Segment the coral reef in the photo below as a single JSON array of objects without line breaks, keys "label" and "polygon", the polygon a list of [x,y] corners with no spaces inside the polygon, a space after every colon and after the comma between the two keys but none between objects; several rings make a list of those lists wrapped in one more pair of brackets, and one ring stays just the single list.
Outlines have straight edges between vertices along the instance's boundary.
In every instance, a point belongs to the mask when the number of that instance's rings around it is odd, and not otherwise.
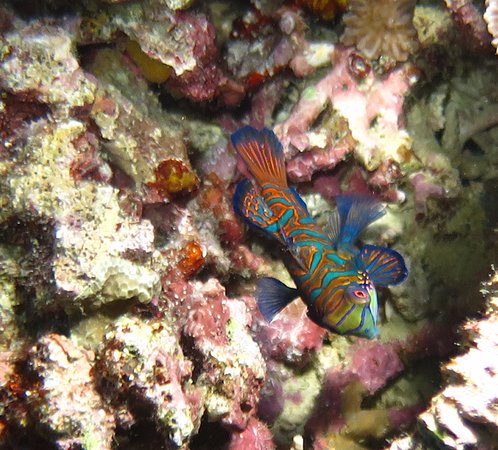
[{"label": "coral reef", "polygon": [[[496,438],[496,340],[492,332],[497,320],[496,274],[485,284],[486,310],[478,290],[496,256],[498,152],[498,74],[490,40],[496,45],[496,3],[488,0],[484,15],[475,1],[351,1],[341,20],[345,1],[305,1],[259,0],[236,2],[178,0],[43,2],[7,2],[0,7],[0,447],[49,449],[164,448],[196,449],[411,448],[493,448]],[[405,256],[410,275],[401,286],[379,289],[379,336],[371,341],[330,334],[307,318],[301,301],[289,306],[268,324],[260,314],[255,296],[256,277],[270,275],[290,282],[278,243],[266,241],[236,218],[231,204],[236,183],[247,173],[230,146],[230,134],[246,124],[273,129],[283,144],[288,177],[321,225],[326,225],[336,196],[346,192],[373,195],[386,203],[386,215],[362,235],[363,243],[395,247]]]},{"label": "coral reef", "polygon": [[374,4],[365,0],[350,0],[349,5],[349,12],[342,18],[346,28],[341,38],[342,42],[346,45],[355,45],[368,59],[375,59],[381,56],[387,56],[392,58],[396,61],[405,61],[417,48],[416,31],[412,23],[413,15],[416,1],[410,0],[383,0]]},{"label": "coral reef", "polygon": [[[70,173],[71,163],[89,143],[84,124],[72,118],[55,123],[44,119],[32,124],[28,130],[31,135],[15,159],[3,163],[3,170],[9,170],[10,184],[2,186],[12,200],[3,209],[4,218],[14,214],[27,220],[41,220],[45,217],[51,217],[54,239],[54,257],[51,261],[55,291],[62,296],[71,296],[75,302],[64,304],[69,308],[76,308],[80,305],[97,305],[103,302],[134,297],[147,302],[159,289],[159,276],[144,265],[135,263],[137,259],[150,258],[154,236],[151,224],[146,221],[139,223],[124,215],[119,205],[118,192],[110,186],[102,184],[91,184],[84,180],[76,183]],[[49,305],[57,298],[46,298],[42,300]],[[59,173],[55,179],[53,173]]]}]

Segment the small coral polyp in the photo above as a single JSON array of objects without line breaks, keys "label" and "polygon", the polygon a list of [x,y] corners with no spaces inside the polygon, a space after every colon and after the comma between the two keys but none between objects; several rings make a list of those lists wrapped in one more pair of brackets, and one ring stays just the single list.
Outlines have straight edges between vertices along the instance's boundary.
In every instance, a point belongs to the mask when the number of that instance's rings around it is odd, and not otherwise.
[{"label": "small coral polyp", "polygon": [[345,30],[340,40],[346,45],[355,45],[368,59],[376,59],[384,55],[399,61],[406,61],[411,53],[415,51],[418,46],[416,38],[416,31],[412,23],[415,1],[411,0],[383,0],[372,2],[368,0],[351,0],[349,11],[344,17]]}]

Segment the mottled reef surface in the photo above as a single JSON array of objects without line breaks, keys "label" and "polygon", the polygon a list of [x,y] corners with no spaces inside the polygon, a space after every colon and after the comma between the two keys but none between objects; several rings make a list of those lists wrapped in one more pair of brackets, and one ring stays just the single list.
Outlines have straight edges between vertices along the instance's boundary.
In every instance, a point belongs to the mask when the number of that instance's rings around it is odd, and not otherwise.
[{"label": "mottled reef surface", "polygon": [[[498,190],[498,6],[496,1],[330,0],[136,0],[2,2],[0,9],[0,449],[190,449],[194,450],[341,449],[498,449],[498,277],[493,264],[497,264]],[[243,125],[272,128],[284,146],[288,177],[319,222],[324,224],[338,194],[352,192],[373,195],[386,204],[387,214],[364,233],[363,242],[396,247],[405,257],[411,274],[403,285],[380,290],[379,336],[373,340],[330,334],[309,320],[301,301],[291,304],[269,325],[259,313],[254,295],[257,278],[269,274],[290,283],[279,246],[246,227],[232,212],[233,187],[245,174],[229,143],[230,134]]]}]

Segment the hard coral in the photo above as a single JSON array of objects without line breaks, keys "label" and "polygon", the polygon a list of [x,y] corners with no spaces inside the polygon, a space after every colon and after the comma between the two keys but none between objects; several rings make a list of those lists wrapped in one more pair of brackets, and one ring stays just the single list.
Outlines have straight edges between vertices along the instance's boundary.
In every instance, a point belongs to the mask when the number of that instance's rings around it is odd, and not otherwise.
[{"label": "hard coral", "polygon": [[397,61],[405,61],[412,52],[417,48],[416,31],[413,26],[412,21],[415,4],[415,0],[384,0],[373,2],[369,0],[351,0],[348,13],[344,16],[343,20],[346,27],[340,41],[347,45],[354,45],[368,58],[375,59],[383,55],[393,58]]},{"label": "hard coral", "polygon": [[309,362],[311,357],[322,345],[323,338],[325,334],[325,330],[314,323],[307,317],[304,309],[297,305],[294,305],[281,312],[277,318],[269,324],[260,317],[255,324],[254,330],[256,334],[256,339],[260,344],[265,355],[279,361],[299,367],[303,367]]},{"label": "hard coral", "polygon": [[130,178],[146,203],[168,200],[174,195],[192,191],[198,185],[198,179],[191,167],[181,133],[165,118],[157,97],[150,91],[146,82],[142,78],[138,79],[119,52],[108,49],[103,49],[96,52],[91,63],[91,69],[99,82],[98,96],[92,107],[90,114],[105,141],[104,147],[111,161]]},{"label": "hard coral", "polygon": [[241,431],[245,429],[249,420],[254,414],[266,371],[266,367],[259,348],[250,335],[249,328],[252,318],[244,301],[227,298],[225,290],[216,278],[212,278],[205,282],[174,280],[165,282],[166,303],[163,307],[167,316],[175,318],[175,323],[181,330],[183,351],[194,361],[193,377],[196,385],[206,393],[204,403],[209,421],[217,421],[230,431]]},{"label": "hard coral", "polygon": [[[40,120],[29,127],[30,135],[22,146],[17,147],[16,157],[11,160],[9,173],[2,183],[5,193],[12,199],[4,209],[4,213],[26,218],[36,223],[50,218],[53,225],[54,255],[45,263],[45,267],[51,267],[51,279],[46,281],[55,292],[64,294],[63,298],[53,295],[38,298],[40,309],[48,306],[45,302],[61,301],[61,308],[79,308],[83,305],[97,307],[109,301],[135,297],[147,302],[159,287],[159,276],[143,264],[149,259],[153,250],[154,231],[149,221],[136,222],[122,213],[119,203],[117,190],[111,186],[86,179],[76,182],[71,172],[75,160],[80,156],[79,149],[91,147],[91,143],[85,143],[89,136],[83,123],[75,120],[68,120],[56,122]],[[74,301],[65,301],[69,297]]]},{"label": "hard coral", "polygon": [[30,414],[40,427],[45,427],[56,441],[59,449],[68,449],[76,447],[89,448],[95,448],[97,441],[101,449],[111,449],[115,425],[114,416],[106,410],[102,399],[95,388],[93,373],[93,353],[88,352],[72,343],[67,337],[52,333],[41,338],[29,351],[29,366],[35,377],[39,379],[39,384],[32,389],[29,398]]},{"label": "hard coral", "polygon": [[[405,94],[418,79],[418,74],[411,65],[405,64],[395,69],[385,77],[380,78],[372,71],[359,83],[350,68],[351,49],[337,48],[334,55],[335,64],[331,71],[314,86],[310,86],[302,92],[301,97],[288,118],[275,126],[275,131],[282,143],[288,159],[298,151],[312,150],[311,154],[296,155],[296,163],[290,161],[289,167],[295,180],[308,180],[315,171],[322,169],[331,169],[350,152],[362,163],[368,171],[373,171],[387,160],[395,162],[405,162],[412,141],[403,126],[404,118],[403,107]],[[330,103],[335,110],[331,112],[327,110]],[[328,119],[316,123],[323,115]]]},{"label": "hard coral", "polygon": [[464,344],[465,353],[453,358],[443,367],[444,389],[434,397],[428,410],[419,416],[419,421],[423,435],[430,434],[432,441],[451,449],[470,448],[491,449],[496,447],[498,416],[497,402],[498,344],[496,329],[498,322],[498,275],[495,271],[484,285],[482,291],[486,296],[486,309],[481,318],[467,320],[463,326]]},{"label": "hard coral", "polygon": [[54,115],[67,115],[71,109],[91,104],[95,99],[96,84],[81,68],[73,49],[73,36],[61,26],[47,25],[35,21],[31,24],[27,25],[19,23],[17,29],[6,33],[0,37],[0,44],[3,50],[0,56],[0,86],[9,92],[22,95],[31,101],[48,104]]},{"label": "hard coral", "polygon": [[486,10],[484,16],[485,22],[486,20],[488,30],[492,37],[493,38],[492,43],[496,50],[496,54],[498,55],[498,0],[486,0]]},{"label": "hard coral", "polygon": [[198,430],[203,409],[201,399],[201,393],[189,383],[192,373],[192,367],[189,361],[185,359],[176,336],[168,325],[160,320],[143,321],[139,319],[123,316],[107,332],[98,352],[97,372],[98,382],[105,387],[104,392],[118,413],[123,426],[127,424],[138,406],[145,407],[146,414],[155,422],[160,430],[177,447],[184,445]]},{"label": "hard coral", "polygon": [[227,65],[231,73],[249,89],[253,89],[266,82],[285,69],[305,45],[304,34],[304,27],[302,19],[292,8],[281,7],[270,16],[263,15],[258,11],[250,11],[240,21],[244,26],[241,30],[234,28],[233,39],[229,41],[227,51]]}]

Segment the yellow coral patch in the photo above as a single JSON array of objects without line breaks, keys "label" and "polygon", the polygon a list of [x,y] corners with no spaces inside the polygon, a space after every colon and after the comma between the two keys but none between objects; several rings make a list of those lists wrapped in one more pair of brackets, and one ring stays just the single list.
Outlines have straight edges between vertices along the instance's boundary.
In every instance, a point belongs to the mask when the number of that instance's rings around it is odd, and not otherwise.
[{"label": "yellow coral patch", "polygon": [[156,83],[163,83],[169,78],[172,68],[169,66],[159,61],[148,56],[141,48],[138,42],[130,39],[126,44],[126,52],[138,67],[146,80]]}]

